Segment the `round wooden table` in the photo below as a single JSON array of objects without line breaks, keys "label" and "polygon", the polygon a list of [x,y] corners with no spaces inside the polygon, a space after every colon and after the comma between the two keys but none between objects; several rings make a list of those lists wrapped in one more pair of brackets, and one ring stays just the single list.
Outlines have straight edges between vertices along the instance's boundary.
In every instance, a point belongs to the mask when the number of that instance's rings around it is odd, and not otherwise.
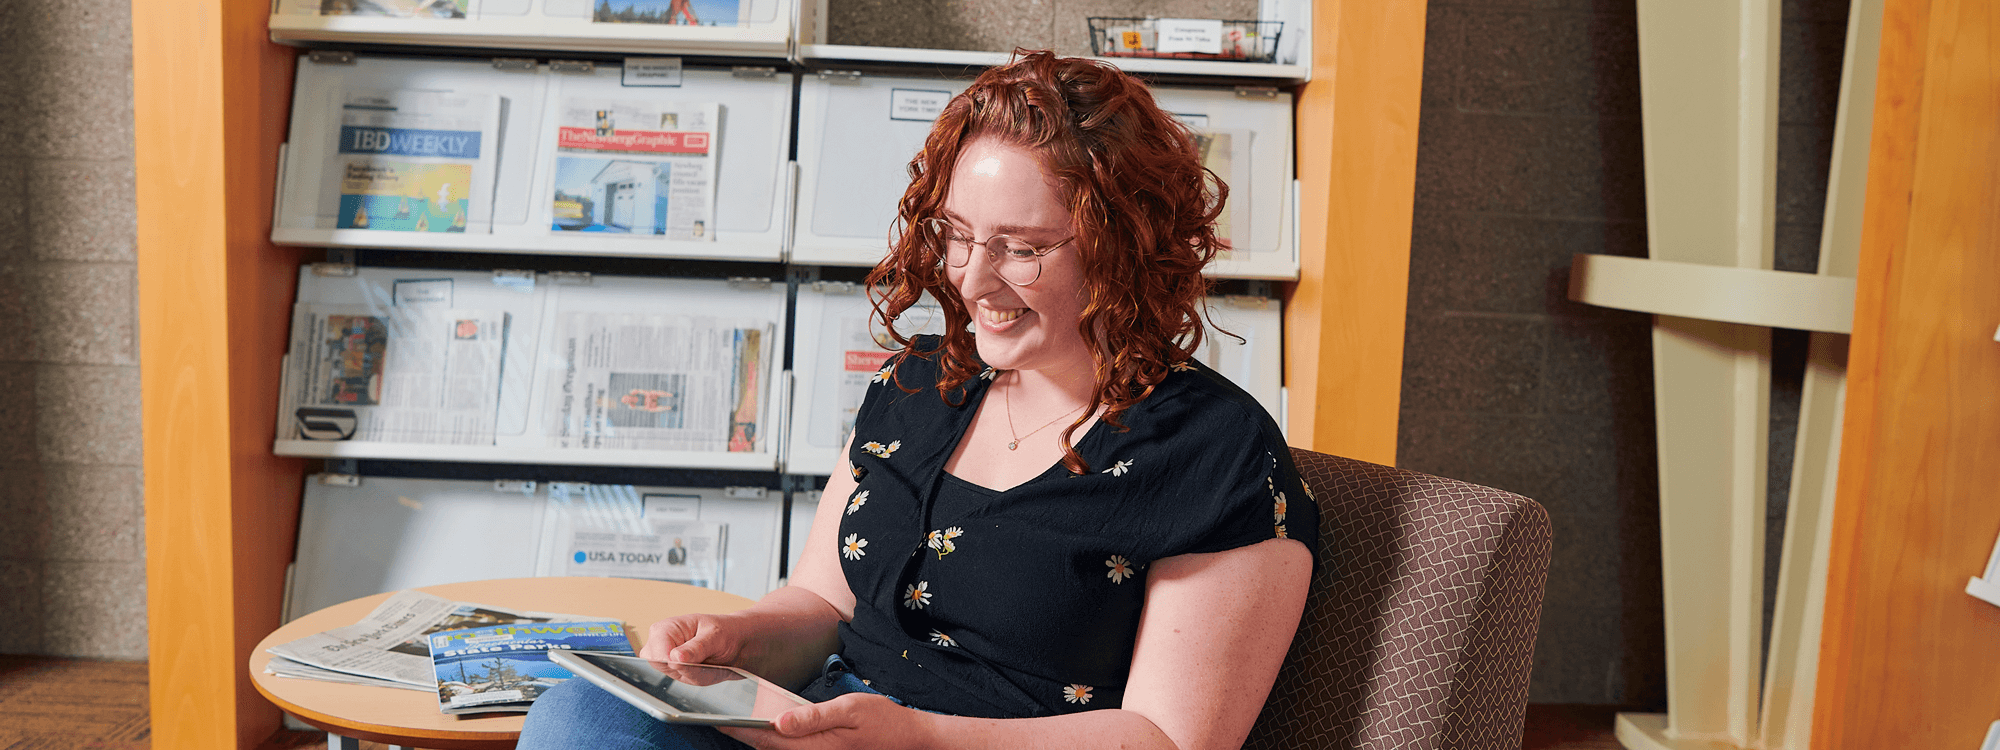
[{"label": "round wooden table", "polygon": [[[348,746],[359,740],[439,750],[514,748],[524,719],[522,714],[487,715],[464,719],[441,713],[435,692],[324,682],[265,674],[269,647],[344,625],[356,624],[391,594],[383,593],[348,601],[311,613],[283,626],[262,640],[251,655],[247,666],[256,689],[283,710],[336,737],[348,739]],[[621,578],[547,577],[491,580],[423,587],[418,589],[450,600],[529,610],[623,620],[636,652],[652,622],[679,614],[731,612],[749,606],[753,601],[733,594],[676,583]]]}]

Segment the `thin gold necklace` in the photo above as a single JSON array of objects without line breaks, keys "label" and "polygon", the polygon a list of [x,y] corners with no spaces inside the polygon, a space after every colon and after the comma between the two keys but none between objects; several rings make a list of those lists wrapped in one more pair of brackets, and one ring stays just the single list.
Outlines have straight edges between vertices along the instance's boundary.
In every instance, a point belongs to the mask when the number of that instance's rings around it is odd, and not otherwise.
[{"label": "thin gold necklace", "polygon": [[[1079,406],[1068,411],[1047,423],[1030,431],[1025,435],[1016,434],[1014,425],[1011,418],[1011,392],[1014,387],[1010,387],[1003,397],[1005,404],[1004,410],[1006,415],[1010,433],[1014,438],[1007,446],[1009,450],[1016,450],[1020,441],[1054,424],[1062,419],[1083,409],[1084,405]],[[1015,379],[1011,382],[1018,382],[1018,372]]]}]

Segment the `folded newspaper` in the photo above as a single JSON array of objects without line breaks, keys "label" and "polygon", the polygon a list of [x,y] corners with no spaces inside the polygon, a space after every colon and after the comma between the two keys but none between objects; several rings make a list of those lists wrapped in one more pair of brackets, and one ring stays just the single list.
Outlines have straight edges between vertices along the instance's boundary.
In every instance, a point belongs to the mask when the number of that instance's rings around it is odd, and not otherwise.
[{"label": "folded newspaper", "polygon": [[439,632],[429,636],[440,710],[447,714],[526,711],[540,694],[575,675],[548,660],[548,650],[564,650],[633,655],[621,621],[589,621],[509,624]]},{"label": "folded newspaper", "polygon": [[357,624],[332,629],[267,649],[274,656],[265,671],[280,676],[431,691],[439,689],[426,636],[437,632],[503,624],[596,621],[594,617],[517,610],[449,600],[419,591],[405,590],[391,596]]}]

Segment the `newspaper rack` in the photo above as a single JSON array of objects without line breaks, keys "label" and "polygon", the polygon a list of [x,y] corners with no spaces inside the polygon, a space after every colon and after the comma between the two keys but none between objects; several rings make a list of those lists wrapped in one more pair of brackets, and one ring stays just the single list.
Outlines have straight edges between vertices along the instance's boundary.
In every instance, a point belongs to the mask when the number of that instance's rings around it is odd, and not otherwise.
[{"label": "newspaper rack", "polygon": [[640,23],[601,23],[591,20],[597,0],[476,0],[465,18],[432,18],[319,14],[320,0],[275,0],[269,22],[271,40],[291,45],[329,42],[459,47],[496,49],[563,50],[639,54],[786,58],[791,40],[794,0],[741,0],[733,25],[691,25]]},{"label": "newspaper rack", "polygon": [[[760,280],[738,281],[434,270],[348,267],[329,272],[301,269],[292,346],[285,358],[275,453],[303,457],[706,468],[771,471],[778,468],[785,400],[780,397],[787,288]],[[479,331],[498,321],[505,337],[485,340]]]},{"label": "newspaper rack", "polygon": [[[680,87],[624,87],[620,64],[594,65],[586,72],[555,72],[547,63],[506,70],[479,59],[356,55],[335,60],[302,55],[297,68],[292,122],[279,184],[271,239],[277,244],[429,250],[772,261],[783,258],[793,199],[793,165],[785,158],[793,121],[791,79],[767,69],[684,67]],[[559,231],[554,201],[558,157],[553,144],[564,104],[582,100],[664,101],[719,104],[720,122],[715,126],[711,197],[715,222],[711,241],[677,240],[644,234]],[[498,127],[486,137],[496,161],[489,204],[472,204],[473,223],[459,232],[341,228],[343,211],[330,207],[341,188],[336,153],[342,91],[436,91],[495,98],[501,102]]]},{"label": "newspaper rack", "polygon": [[[809,75],[802,80],[799,102],[798,193],[791,261],[800,264],[873,266],[886,252],[898,202],[908,184],[907,162],[920,148],[940,107],[969,84],[964,80],[895,75]],[[1239,90],[1182,86],[1154,86],[1157,102],[1221,148],[1227,143],[1227,155],[1208,164],[1231,186],[1229,221],[1235,247],[1209,268],[1215,277],[1284,280],[1297,278],[1292,140],[1292,94],[1271,89]]]}]

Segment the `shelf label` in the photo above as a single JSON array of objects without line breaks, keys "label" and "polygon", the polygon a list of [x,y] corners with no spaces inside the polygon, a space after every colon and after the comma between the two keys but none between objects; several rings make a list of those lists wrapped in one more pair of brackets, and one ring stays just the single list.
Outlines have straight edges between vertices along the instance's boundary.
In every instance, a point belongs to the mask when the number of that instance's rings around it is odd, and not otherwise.
[{"label": "shelf label", "polygon": [[902,89],[892,89],[890,118],[894,120],[925,121],[934,121],[953,96],[951,92],[943,91]]},{"label": "shelf label", "polygon": [[682,85],[682,62],[680,57],[668,57],[664,58],[625,58],[622,75],[622,85],[629,87],[641,86],[650,87],[678,87]]},{"label": "shelf label", "polygon": [[1155,23],[1158,31],[1157,53],[1183,53],[1222,54],[1222,21],[1217,19],[1160,19]]}]

